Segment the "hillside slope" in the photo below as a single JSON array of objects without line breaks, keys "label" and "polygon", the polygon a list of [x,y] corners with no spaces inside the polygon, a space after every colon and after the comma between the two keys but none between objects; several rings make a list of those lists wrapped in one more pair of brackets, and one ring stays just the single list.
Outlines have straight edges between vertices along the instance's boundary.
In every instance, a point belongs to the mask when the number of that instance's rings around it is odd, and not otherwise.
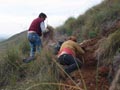
[{"label": "hillside slope", "polygon": [[22,41],[26,39],[27,32],[26,31],[22,31],[24,32],[19,33],[15,35],[14,35],[6,40],[5,40],[1,42],[0,43],[0,51],[3,52],[1,51],[5,50],[12,45],[17,45],[21,43],[22,43]]},{"label": "hillside slope", "polygon": [[[86,54],[85,55],[85,65],[81,70],[83,77],[83,78],[79,75],[79,72],[76,72],[72,75],[75,77],[77,84],[80,84],[81,82],[81,78],[85,80],[86,86],[88,89],[89,90],[98,90],[109,90],[110,84],[116,75],[116,74],[119,69],[119,64],[120,64],[119,60],[120,58],[118,58],[120,54],[119,55],[120,45],[120,39],[118,39],[118,38],[120,34],[120,1],[118,0],[105,0],[104,2],[99,5],[96,6],[87,11],[84,15],[80,15],[77,19],[73,18],[72,17],[67,20],[63,26],[58,27],[58,31],[62,34],[74,35],[78,37],[80,42],[83,43],[84,39],[86,42],[86,44],[84,45],[87,50]],[[120,90],[119,86],[120,84],[118,79],[117,79],[113,85],[114,89],[111,90]],[[67,81],[62,81],[71,85],[71,84],[74,85],[73,80],[72,82],[69,78]],[[79,86],[84,88],[85,89],[84,85],[79,85]],[[63,90],[67,89],[69,89],[64,87]],[[98,39],[97,42],[95,42],[97,41],[93,39]],[[117,78],[120,78],[118,76],[120,75],[117,75]],[[117,56],[117,60],[116,58],[113,58]],[[92,44],[93,41],[94,43]],[[89,40],[90,38],[90,42]]]},{"label": "hillside slope", "polygon": [[[76,71],[71,74],[74,78],[72,81],[70,78],[66,78],[66,80],[60,80],[60,83],[63,83],[68,85],[72,85],[77,87],[77,89],[76,89],[66,86],[59,87],[59,90],[81,90],[80,87],[84,90],[109,90],[112,84],[114,88],[111,90],[120,90],[119,87],[120,86],[119,79],[113,77],[119,77],[119,69],[120,61],[119,63],[120,57],[120,50],[120,39],[118,38],[120,35],[120,0],[105,0],[105,1],[89,10],[83,15],[81,15],[77,18],[70,18],[66,21],[64,25],[57,28],[55,40],[59,40],[66,35],[74,35],[78,37],[80,44],[80,46],[84,48],[86,52],[84,56],[84,65],[80,70]],[[56,82],[57,77],[55,63],[54,65],[52,60],[51,60],[53,56],[51,52],[52,52],[52,50],[46,47],[45,48],[42,52],[43,53],[39,55],[36,60],[28,64],[26,64],[22,63],[20,55],[21,55],[20,49],[17,57],[11,56],[10,58],[8,57],[12,54],[11,53],[7,53],[10,54],[7,58],[8,62],[6,63],[1,64],[0,69],[1,69],[0,76],[2,81],[0,83],[1,88],[4,83],[5,85],[5,89],[12,90],[30,90],[31,87],[35,88],[35,90],[45,90],[47,87],[47,90],[58,90],[58,87],[57,89],[53,87],[52,88],[51,82],[54,86],[53,82],[57,83]],[[14,43],[15,46],[20,43],[26,38],[26,31],[12,37],[4,42],[0,43],[0,50],[5,49],[9,44]],[[50,86],[46,85],[41,86],[41,82],[46,82],[50,84]],[[9,76],[5,75],[6,71],[8,75],[11,75],[11,81],[9,81]],[[15,53],[12,55],[16,55],[16,51]],[[13,64],[12,63],[8,61],[11,60]],[[118,72],[117,76],[116,75],[117,71]],[[53,44],[50,41],[51,45]],[[11,84],[9,82],[12,82],[12,85]],[[59,33],[59,37],[57,37],[58,35]],[[117,55],[117,59],[115,58]],[[10,69],[11,71],[8,70]],[[2,77],[5,76],[4,78]]]}]

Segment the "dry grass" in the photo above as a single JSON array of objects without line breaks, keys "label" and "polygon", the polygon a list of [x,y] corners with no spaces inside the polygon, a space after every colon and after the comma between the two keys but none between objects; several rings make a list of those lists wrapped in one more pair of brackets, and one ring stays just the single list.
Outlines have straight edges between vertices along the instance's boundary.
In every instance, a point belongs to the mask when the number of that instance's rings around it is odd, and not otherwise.
[{"label": "dry grass", "polygon": [[102,49],[102,51],[99,57],[101,61],[102,60],[106,60],[103,62],[108,63],[110,63],[108,64],[112,63],[112,60],[109,58],[113,58],[119,50],[120,46],[120,38],[118,38],[120,35],[120,29],[118,29],[118,30],[110,35],[109,36],[106,40],[105,39],[103,43],[102,41],[102,44],[100,48]]}]

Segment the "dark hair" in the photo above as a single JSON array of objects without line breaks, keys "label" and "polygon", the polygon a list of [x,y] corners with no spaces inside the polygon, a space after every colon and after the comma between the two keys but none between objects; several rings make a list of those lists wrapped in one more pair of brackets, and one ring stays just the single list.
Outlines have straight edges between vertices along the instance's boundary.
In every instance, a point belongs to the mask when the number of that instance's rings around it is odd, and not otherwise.
[{"label": "dark hair", "polygon": [[65,41],[58,41],[54,48],[54,54],[57,55],[61,47],[64,42]]},{"label": "dark hair", "polygon": [[71,40],[77,42],[77,38],[75,36],[71,36],[67,38],[69,39],[67,40]]},{"label": "dark hair", "polygon": [[39,16],[39,18],[47,18],[47,15],[44,13],[40,13]]}]

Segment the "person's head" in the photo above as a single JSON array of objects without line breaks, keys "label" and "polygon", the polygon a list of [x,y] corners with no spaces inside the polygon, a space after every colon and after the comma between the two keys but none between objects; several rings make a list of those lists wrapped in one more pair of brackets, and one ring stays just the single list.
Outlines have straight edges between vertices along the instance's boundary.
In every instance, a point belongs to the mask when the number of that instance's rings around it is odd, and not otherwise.
[{"label": "person's head", "polygon": [[77,38],[75,36],[71,36],[67,39],[69,40],[73,40],[71,41],[77,42]]},{"label": "person's head", "polygon": [[43,18],[44,21],[47,17],[47,15],[46,14],[41,12],[39,15],[39,18]]}]

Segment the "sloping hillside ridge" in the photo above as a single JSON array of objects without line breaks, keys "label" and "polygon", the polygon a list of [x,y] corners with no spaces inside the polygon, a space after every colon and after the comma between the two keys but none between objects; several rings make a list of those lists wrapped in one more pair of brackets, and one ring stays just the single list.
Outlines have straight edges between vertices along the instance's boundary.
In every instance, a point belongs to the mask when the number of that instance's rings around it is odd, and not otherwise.
[{"label": "sloping hillside ridge", "polygon": [[[85,40],[82,42],[80,44],[81,47],[84,48],[85,52],[86,52],[84,56],[84,64],[80,71],[79,70],[72,73],[72,77],[74,77],[74,79],[77,85],[80,87],[85,89],[85,86],[87,89],[88,90],[96,90],[97,87],[97,90],[109,90],[109,88],[113,87],[115,88],[110,90],[119,90],[119,87],[120,83],[117,83],[117,82],[119,79],[119,67],[120,61],[119,63],[120,57],[120,52],[118,51],[120,44],[120,40],[113,42],[113,43],[117,46],[115,51],[115,48],[103,48],[105,47],[101,45],[104,43],[105,45],[109,43],[107,43],[109,38],[112,37],[114,39],[116,38],[111,36],[114,36],[112,35],[115,34],[117,38],[120,34],[120,29],[116,29],[115,32],[108,35],[108,37],[102,37]],[[75,83],[68,78],[65,82],[64,80],[63,83],[71,85],[75,85],[73,84]],[[105,51],[108,50],[109,52],[109,49],[113,49],[112,52],[112,56],[110,52],[109,53]],[[64,86],[63,90],[67,89],[71,90],[73,90],[67,87],[66,89]],[[113,79],[116,77],[116,73],[117,74],[117,79]],[[86,86],[85,85],[84,87],[83,81],[84,81]],[[120,25],[116,26],[119,27],[120,27]],[[112,41],[110,40],[109,40],[110,43]],[[113,47],[114,47],[114,45],[110,46]],[[117,32],[118,36],[116,34]],[[107,57],[111,56],[110,57],[110,58]],[[113,83],[111,82],[114,81]],[[118,75],[117,73],[118,72]]]},{"label": "sloping hillside ridge", "polygon": [[[84,90],[109,90],[110,86],[111,87],[115,88],[110,90],[120,90],[118,89],[120,85],[118,81],[118,80],[120,80],[113,77],[118,77],[119,75],[119,62],[120,58],[119,54],[120,42],[119,37],[120,29],[120,1],[118,0],[106,0],[101,4],[99,5],[94,7],[87,11],[84,15],[80,15],[77,19],[72,18],[67,20],[64,25],[57,28],[55,28],[59,31],[56,31],[59,36],[63,36],[67,34],[69,37],[69,35],[73,35],[77,36],[80,42],[80,46],[84,48],[86,52],[84,56],[84,65],[80,70],[76,71],[71,74],[74,78],[75,85],[71,79],[67,78],[65,81],[61,81],[61,82],[66,84],[69,85],[78,86]],[[18,43],[23,39],[19,39],[18,40],[16,36],[20,36],[21,34],[17,35],[16,35],[14,39],[11,38],[10,41]],[[60,89],[63,90],[74,90],[73,88],[64,86]],[[39,75],[35,75],[36,74],[35,70],[33,70],[33,77],[34,75],[37,77]],[[34,79],[36,79],[34,77],[28,81],[26,85]],[[4,46],[9,40],[0,45]],[[60,37],[55,37],[56,40],[59,40]],[[23,32],[24,33],[23,37],[26,37],[26,31],[25,33]],[[39,61],[35,61],[39,64],[42,62],[38,60]],[[33,67],[35,66],[31,64],[29,64],[25,66],[27,66],[31,65]],[[40,74],[41,78],[42,77],[41,73],[38,74]],[[26,75],[27,72],[23,73]],[[118,72],[117,76],[116,75],[117,71]],[[18,88],[20,87],[18,84],[18,87],[16,86]],[[35,90],[40,90],[39,88]],[[69,24],[69,20],[71,21]],[[39,76],[40,80],[43,80],[40,78]],[[47,75],[46,73],[44,76]],[[37,64],[35,63],[34,63],[35,65]],[[41,56],[40,59],[41,61]],[[45,56],[43,59],[44,60]],[[21,60],[20,63],[21,65]],[[115,61],[114,63],[112,62]],[[23,82],[25,81],[20,81]],[[24,89],[19,89],[22,90]],[[111,83],[112,81],[112,85]]]},{"label": "sloping hillside ridge", "polygon": [[[109,90],[109,87],[113,87],[115,88],[110,90],[118,90],[120,89],[119,87],[120,83],[117,83],[111,84],[112,81],[116,82],[118,81],[119,76],[117,73],[117,80],[115,81],[114,81],[114,77],[115,77],[117,72],[119,69],[119,64],[120,64],[119,60],[120,60],[119,56],[120,40],[116,38],[118,38],[120,34],[120,5],[119,7],[120,1],[118,0],[105,0],[104,2],[99,5],[96,6],[87,11],[84,15],[80,15],[77,19],[73,18],[69,18],[62,27],[62,26],[57,29],[63,34],[64,32],[66,33],[74,35],[78,37],[81,42],[80,45],[85,48],[86,51],[84,59],[85,61],[84,67],[81,69],[82,75],[83,77],[80,76],[79,71],[76,71],[73,75],[75,78],[77,84],[85,89],[84,85],[80,84],[82,82],[81,79],[84,79],[88,90],[96,90]],[[74,83],[69,79],[63,82],[74,85]],[[63,90],[67,89],[69,88],[65,88]],[[60,31],[63,29],[63,32]]]},{"label": "sloping hillside ridge", "polygon": [[5,40],[1,42],[0,43],[0,51],[3,52],[1,51],[6,50],[7,46],[8,48],[10,44],[10,46],[13,45],[20,45],[18,44],[22,43],[22,41],[26,39],[26,37],[27,31],[22,31],[24,32],[21,32],[17,34],[12,36],[6,40]]}]

